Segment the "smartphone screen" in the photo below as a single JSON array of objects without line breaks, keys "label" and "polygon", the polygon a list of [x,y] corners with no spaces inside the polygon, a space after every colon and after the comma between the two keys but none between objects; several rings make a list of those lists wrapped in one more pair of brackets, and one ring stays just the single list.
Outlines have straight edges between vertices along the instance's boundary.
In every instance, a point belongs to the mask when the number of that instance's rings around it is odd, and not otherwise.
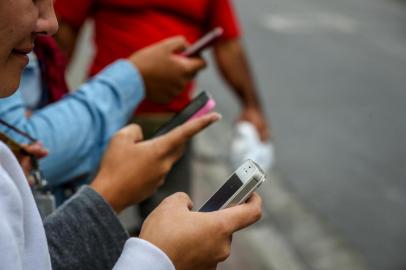
[{"label": "smartphone screen", "polygon": [[197,112],[205,106],[205,105],[210,99],[209,95],[205,92],[203,92],[197,97],[189,104],[179,113],[175,115],[172,119],[162,126],[154,133],[153,137],[157,137],[164,134],[181,125],[190,119]]},{"label": "smartphone screen", "polygon": [[199,211],[200,212],[211,212],[219,210],[243,185],[243,183],[240,179],[237,174],[233,174],[221,188],[203,205]]}]

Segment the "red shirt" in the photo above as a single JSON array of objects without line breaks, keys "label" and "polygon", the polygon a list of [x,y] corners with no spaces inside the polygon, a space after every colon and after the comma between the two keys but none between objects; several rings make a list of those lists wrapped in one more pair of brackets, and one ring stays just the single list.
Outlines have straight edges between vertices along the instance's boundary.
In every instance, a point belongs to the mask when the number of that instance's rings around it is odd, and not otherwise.
[{"label": "red shirt", "polygon": [[[239,37],[239,30],[233,9],[230,0],[56,0],[55,9],[59,18],[75,28],[80,28],[87,18],[92,17],[95,22],[95,33],[96,55],[89,75],[94,75],[107,65],[120,58],[126,58],[135,51],[166,38],[178,35],[184,35],[191,44],[207,32],[215,27],[220,26],[224,29],[223,39],[233,39]],[[174,101],[167,105],[155,104],[145,100],[139,107],[137,112],[162,112],[169,111],[176,112],[181,110],[190,100],[192,86],[188,86]]]}]

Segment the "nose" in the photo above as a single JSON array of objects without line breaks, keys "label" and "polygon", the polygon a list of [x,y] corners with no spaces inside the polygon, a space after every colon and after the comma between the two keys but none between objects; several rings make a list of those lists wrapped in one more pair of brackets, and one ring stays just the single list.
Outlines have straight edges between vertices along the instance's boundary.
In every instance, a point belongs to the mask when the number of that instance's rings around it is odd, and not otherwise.
[{"label": "nose", "polygon": [[52,35],[56,33],[58,29],[58,23],[53,6],[53,0],[43,0],[41,4],[39,6],[39,15],[38,19],[36,23],[35,33],[40,34]]}]

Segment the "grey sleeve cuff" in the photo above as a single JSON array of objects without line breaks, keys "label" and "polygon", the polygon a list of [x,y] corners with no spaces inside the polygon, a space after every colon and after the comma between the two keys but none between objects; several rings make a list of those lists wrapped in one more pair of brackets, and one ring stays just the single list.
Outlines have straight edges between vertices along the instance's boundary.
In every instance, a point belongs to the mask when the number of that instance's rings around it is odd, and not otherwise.
[{"label": "grey sleeve cuff", "polygon": [[92,188],[85,186],[54,213],[47,218],[44,222],[51,258],[53,270],[101,270],[112,269],[120,256],[126,241],[129,237],[119,221],[116,215],[108,203],[96,192]]}]

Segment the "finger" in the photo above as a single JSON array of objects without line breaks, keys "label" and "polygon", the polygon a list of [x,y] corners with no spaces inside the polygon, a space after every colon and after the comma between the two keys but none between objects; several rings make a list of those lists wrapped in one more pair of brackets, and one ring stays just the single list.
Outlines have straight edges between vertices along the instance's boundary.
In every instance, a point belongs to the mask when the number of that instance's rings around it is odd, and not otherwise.
[{"label": "finger", "polygon": [[38,143],[38,142],[30,145],[23,145],[24,150],[28,153],[37,158],[42,158],[48,155],[48,150],[42,146],[42,144]]},{"label": "finger", "polygon": [[271,139],[271,135],[269,130],[266,127],[262,129],[260,133],[260,138],[262,142],[266,142],[270,140]]},{"label": "finger", "polygon": [[169,204],[174,207],[184,207],[190,210],[193,208],[193,203],[190,198],[187,194],[182,192],[178,192],[166,198],[165,201],[168,205]]},{"label": "finger", "polygon": [[259,135],[259,137],[262,142],[266,142],[270,140],[271,136],[270,131],[265,120],[257,122],[254,123],[254,124],[256,128]]},{"label": "finger", "polygon": [[221,115],[217,113],[211,113],[193,120],[189,121],[182,125],[176,128],[167,134],[161,137],[164,140],[166,140],[167,144],[170,148],[174,148],[181,144],[184,144],[187,140],[191,138],[204,129],[213,123],[221,119]]},{"label": "finger", "polygon": [[228,231],[231,233],[238,231],[251,225],[258,221],[261,217],[262,213],[261,206],[262,208],[262,200],[258,194],[254,193],[249,199],[246,203],[215,212],[213,212],[217,217],[222,219],[227,220]]},{"label": "finger", "polygon": [[143,140],[143,134],[142,130],[140,126],[136,124],[131,124],[127,126],[118,131],[117,136],[121,136],[126,138],[134,142],[138,142]]},{"label": "finger", "polygon": [[24,172],[25,176],[28,176],[30,171],[32,170],[32,163],[31,158],[27,157],[23,157],[25,158],[22,158],[20,162],[20,166],[21,166]]},{"label": "finger", "polygon": [[169,52],[174,53],[178,53],[183,51],[187,48],[188,44],[187,40],[182,36],[176,36],[164,40],[163,43],[163,45],[167,48]]},{"label": "finger", "polygon": [[185,71],[185,75],[186,75],[188,79],[193,79],[200,70],[204,69],[207,65],[206,61],[202,58],[198,57],[192,58],[188,58],[177,56],[176,56],[178,60],[183,67]]}]

